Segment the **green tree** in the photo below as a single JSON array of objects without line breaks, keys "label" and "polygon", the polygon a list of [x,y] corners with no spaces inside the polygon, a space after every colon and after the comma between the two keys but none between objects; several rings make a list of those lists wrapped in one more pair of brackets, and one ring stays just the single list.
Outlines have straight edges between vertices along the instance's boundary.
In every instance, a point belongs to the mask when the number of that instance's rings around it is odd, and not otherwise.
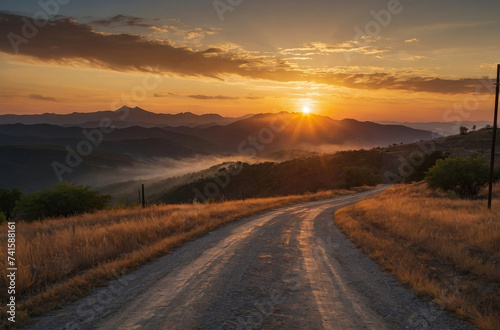
[{"label": "green tree", "polygon": [[22,195],[22,191],[20,189],[16,188],[15,188],[11,190],[4,188],[0,188],[0,212],[2,212],[5,216],[7,220],[11,219],[13,214],[12,213],[16,205],[16,202],[20,199]]},{"label": "green tree", "polygon": [[347,188],[368,185],[372,186],[377,184],[381,181],[379,176],[371,169],[366,167],[354,166],[347,166],[343,168],[343,174],[346,185]]},{"label": "green tree", "polygon": [[[425,178],[430,189],[441,189],[444,191],[452,191],[456,193],[462,198],[473,199],[477,197],[481,189],[487,185],[489,180],[489,167],[485,159],[482,155],[477,154],[465,158],[461,157],[441,159],[437,161],[435,165],[428,171]],[[500,167],[495,168],[495,181],[500,180]]]},{"label": "green tree", "polygon": [[102,209],[108,206],[111,199],[111,195],[100,195],[98,191],[91,190],[89,186],[79,186],[72,184],[63,183],[52,189],[49,188],[44,190],[22,196],[18,202],[14,210],[17,217],[29,221],[41,219],[48,217],[55,217],[68,216],[87,212],[91,212]]}]

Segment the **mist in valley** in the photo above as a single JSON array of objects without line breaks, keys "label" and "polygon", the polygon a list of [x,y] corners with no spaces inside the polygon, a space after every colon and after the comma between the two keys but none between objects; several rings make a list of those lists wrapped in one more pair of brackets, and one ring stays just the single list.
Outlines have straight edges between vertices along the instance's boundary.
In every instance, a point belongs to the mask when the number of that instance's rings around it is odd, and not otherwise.
[{"label": "mist in valley", "polygon": [[138,201],[138,189],[142,183],[146,185],[148,198],[153,199],[163,192],[177,186],[191,182],[200,179],[216,175],[219,169],[226,167],[237,162],[256,163],[266,160],[241,155],[225,156],[199,156],[181,159],[161,158],[156,158],[152,160],[143,160],[139,161],[132,166],[126,166],[118,168],[110,175],[92,175],[87,182],[81,182],[97,188],[103,193],[112,194],[116,202],[130,203]]}]

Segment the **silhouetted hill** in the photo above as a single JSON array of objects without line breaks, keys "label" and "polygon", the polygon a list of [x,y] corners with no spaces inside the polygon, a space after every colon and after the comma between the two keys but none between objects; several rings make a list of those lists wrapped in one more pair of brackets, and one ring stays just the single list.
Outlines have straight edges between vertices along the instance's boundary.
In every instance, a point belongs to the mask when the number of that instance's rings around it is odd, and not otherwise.
[{"label": "silhouetted hill", "polygon": [[453,122],[455,121],[447,122],[404,122],[387,121],[383,122],[377,122],[385,125],[401,125],[412,128],[423,130],[432,131],[440,134],[446,136],[455,135],[459,133],[459,127],[462,126],[472,129],[475,125],[477,130],[483,128],[487,125],[492,126],[492,121],[471,121]]},{"label": "silhouetted hill", "polygon": [[164,128],[171,131],[197,136],[213,142],[226,150],[241,151],[250,147],[249,137],[253,136],[259,139],[257,143],[266,147],[253,149],[262,149],[261,155],[292,148],[305,149],[319,147],[342,149],[380,146],[384,146],[394,143],[407,143],[434,138],[431,132],[413,129],[403,126],[382,125],[370,122],[360,122],[352,119],[334,120],[328,117],[310,114],[306,115],[294,113],[280,113],[278,114],[261,114],[223,126],[201,127],[188,127]]},{"label": "silhouetted hill", "polygon": [[[452,156],[467,156],[474,153],[481,153],[489,160],[492,135],[492,129],[485,129],[465,135],[458,135],[439,138],[420,142],[366,150],[341,151],[334,154],[311,155],[282,162],[269,162],[253,164],[243,164],[237,175],[231,175],[229,169],[221,170],[216,174],[171,188],[160,197],[160,201],[168,203],[183,203],[201,199],[200,194],[207,198],[224,199],[235,199],[255,197],[262,197],[310,192],[325,189],[344,187],[346,183],[344,172],[345,167],[354,166],[367,169],[379,177],[382,181],[390,183],[403,179],[409,172],[401,171],[402,165],[408,163],[415,164],[415,160],[410,161],[410,157],[421,156],[436,151],[450,152]],[[500,166],[500,135],[497,136],[496,164]],[[212,194],[215,186],[218,193]],[[221,186],[220,182],[228,182]]]},{"label": "silhouetted hill", "polygon": [[[103,143],[96,147],[97,149],[102,148],[106,145],[112,145],[111,141],[129,141],[136,140],[135,145],[142,144],[144,148],[150,148],[149,144],[163,144],[166,146],[162,153],[174,157],[180,156],[175,151],[168,148],[168,145],[183,147],[192,150],[192,154],[198,153],[203,154],[221,152],[216,145],[201,138],[180,133],[168,131],[158,127],[148,128],[135,126],[122,129],[116,129],[112,132],[108,134],[102,134]],[[9,125],[0,125],[0,145],[75,145],[80,141],[88,138],[83,132],[82,127],[64,127],[55,125],[41,124],[26,125],[22,124],[11,124]],[[126,154],[128,150],[124,147],[116,150]],[[160,156],[151,152],[150,157]],[[88,133],[93,129],[85,129]]]},{"label": "silhouetted hill", "polygon": [[[491,147],[493,128],[483,129],[463,135],[456,135],[448,136],[432,140],[432,144],[424,148],[429,149],[431,147],[444,152],[449,152],[454,156],[460,156],[464,157],[476,153],[482,154],[484,156],[489,160],[491,153]],[[404,145],[398,145],[390,148],[387,152],[399,154],[406,154],[418,148],[415,144],[408,144]],[[500,134],[497,132],[496,153],[497,164],[500,165]]]},{"label": "silhouetted hill", "polygon": [[[195,149],[202,149],[208,152],[245,153],[248,137],[257,136],[259,145],[265,144],[265,150],[259,150],[262,155],[292,148],[304,149],[321,146],[341,149],[362,147],[383,146],[394,143],[405,143],[432,138],[432,134],[426,131],[418,130],[399,125],[383,125],[370,122],[360,122],[352,119],[334,120],[328,117],[311,114],[307,115],[283,112],[278,114],[260,114],[249,117],[245,116],[240,119],[226,118],[216,114],[197,115],[187,112],[174,115],[153,113],[137,107],[133,108],[123,107],[115,111],[105,111],[89,113],[75,113],[64,115],[53,114],[33,115],[0,115],[0,134],[23,137],[30,136],[44,138],[81,138],[81,127],[88,128],[98,127],[101,120],[108,119],[118,128],[105,139],[135,139],[160,138]],[[214,144],[211,148],[208,141]],[[19,123],[30,124],[23,126]],[[194,137],[199,137],[196,142]],[[12,125],[4,124],[17,123]]]},{"label": "silhouetted hill", "polygon": [[[381,164],[376,170],[398,166],[398,157],[416,146],[412,144],[386,149],[388,145],[432,139],[432,133],[396,125],[383,125],[370,122],[360,122],[352,119],[334,120],[328,117],[284,112],[277,114],[258,114],[226,125],[187,127],[142,127],[138,126],[116,129],[108,134],[103,134],[103,141],[93,148],[93,153],[83,157],[82,165],[64,177],[65,180],[101,186],[112,183],[124,181],[133,177],[140,178],[141,173],[150,178],[149,173],[133,170],[154,168],[158,176],[168,177],[169,167],[161,162],[163,158],[180,160],[200,156],[199,164],[204,164],[202,157],[210,155],[226,155],[225,160],[240,160],[244,157],[257,156],[254,160],[265,159],[282,160],[340,150],[382,146],[374,154],[383,153],[377,161]],[[88,138],[83,134],[91,129],[74,126],[67,127],[45,124],[8,124],[0,126],[0,142],[3,152],[0,162],[0,187],[12,188],[16,185],[23,187],[28,191],[56,184],[57,179],[51,166],[53,162],[65,163],[69,147],[75,150],[80,143]],[[456,147],[457,151],[466,149],[467,143],[471,143],[471,150],[488,150],[487,138],[478,136],[486,133],[481,131],[463,137],[449,137],[453,140],[435,139],[436,144],[461,145]],[[260,167],[272,172],[262,174],[250,165],[248,181],[234,181],[239,184],[251,184],[250,175],[259,175],[270,180],[273,175],[292,177],[298,173],[292,171],[292,166],[282,173],[283,167]],[[298,168],[304,168],[303,178],[307,178],[308,173],[315,173],[307,182],[314,182],[310,189],[324,189],[319,182],[324,179],[325,173],[315,169],[311,172],[297,163]],[[336,155],[334,170],[339,170],[339,164],[347,164]],[[319,158],[320,162],[311,161],[311,166],[330,162],[325,158]],[[291,185],[274,178],[287,187],[284,191],[291,191]],[[360,162],[360,166],[368,164],[371,158]],[[326,182],[339,184],[336,177]],[[141,117],[145,111],[137,109],[136,114]],[[184,174],[190,171],[187,167]],[[477,136],[477,142],[472,138]]]},{"label": "silhouetted hill", "polygon": [[[82,127],[66,127],[44,124],[24,125],[20,123],[10,125],[0,125],[0,187],[11,188],[18,186],[27,192],[55,185],[59,181],[51,165],[55,162],[66,166],[69,150],[75,151],[82,142],[92,146],[92,150],[89,155],[85,150],[80,165],[70,169],[71,172],[64,171],[63,179],[67,181],[101,186],[105,184],[120,182],[134,174],[134,168],[150,167],[159,168],[162,158],[175,159],[181,159],[221,152],[218,147],[212,143],[201,138],[168,131],[158,128],[133,127],[115,130],[109,134],[102,134],[102,141],[98,143],[90,142],[89,137],[84,134]],[[131,171],[131,174],[122,172],[126,168]],[[95,135],[90,139],[99,139],[99,135]]]},{"label": "silhouetted hill", "polygon": [[[48,187],[55,186],[59,181],[51,165],[55,161],[64,162],[68,152],[62,147],[50,146],[35,146],[31,147],[23,146],[0,146],[0,187],[11,188],[17,187],[21,189],[25,192],[31,192]],[[123,175],[120,175],[120,168],[133,165],[136,161],[131,157],[107,151],[106,152],[96,151],[86,157],[84,162],[79,166],[73,169],[73,172],[65,175],[65,180],[71,182],[79,182],[94,185],[116,182],[116,180],[123,180]]]},{"label": "silhouetted hill", "polygon": [[[31,115],[16,115],[12,114],[4,115],[0,115],[0,124],[14,124],[18,123],[25,124],[34,124],[71,125],[81,125],[85,127],[97,127],[102,119],[108,119],[116,123],[116,127],[142,126],[151,127],[151,125],[156,126],[162,126],[166,125],[173,126],[185,126],[192,127],[210,123],[227,124],[238,119],[233,118],[226,118],[216,114],[208,114],[198,115],[188,112],[176,114],[160,114],[147,111],[138,107],[132,108],[124,106],[114,111],[104,111],[85,113],[57,114],[50,113]],[[131,125],[128,123],[136,123]]]},{"label": "silhouetted hill", "polygon": [[[347,185],[342,173],[345,166],[357,166],[370,169],[375,174],[379,176],[379,181],[382,182],[383,172],[392,162],[392,157],[379,150],[362,150],[360,151],[343,151],[333,154],[325,154],[317,156],[299,158],[279,163],[267,162],[254,164],[242,163],[237,171],[238,175],[231,175],[232,171],[229,167],[223,168],[215,175],[182,185],[168,191],[160,197],[159,201],[166,203],[184,203],[196,200],[201,202],[205,199],[228,200],[245,198],[279,196],[339,188],[343,188]],[[227,182],[227,184],[216,184],[219,182]]]}]

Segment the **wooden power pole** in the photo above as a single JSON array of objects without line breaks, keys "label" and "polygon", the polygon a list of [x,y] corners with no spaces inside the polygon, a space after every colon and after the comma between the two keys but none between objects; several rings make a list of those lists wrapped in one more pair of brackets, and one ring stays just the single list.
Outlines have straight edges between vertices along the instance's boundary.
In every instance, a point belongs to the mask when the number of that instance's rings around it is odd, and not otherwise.
[{"label": "wooden power pole", "polygon": [[144,209],[146,205],[145,198],[145,188],[143,183],[142,186],[142,206]]},{"label": "wooden power pole", "polygon": [[496,92],[494,116],[493,131],[493,136],[491,154],[490,172],[489,185],[488,203],[488,207],[491,211],[492,197],[493,190],[494,172],[495,157],[496,147],[496,136],[498,125],[497,120],[498,122],[498,107],[499,103],[500,83],[500,64],[498,64],[497,69]]}]

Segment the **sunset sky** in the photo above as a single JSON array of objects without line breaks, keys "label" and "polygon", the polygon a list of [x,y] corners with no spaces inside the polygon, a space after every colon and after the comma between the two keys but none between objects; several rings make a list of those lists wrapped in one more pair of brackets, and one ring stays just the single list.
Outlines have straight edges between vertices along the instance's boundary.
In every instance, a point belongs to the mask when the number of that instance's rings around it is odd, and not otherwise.
[{"label": "sunset sky", "polygon": [[[496,0],[385,0],[334,1],[330,0],[215,0],[144,0],[140,1],[124,0],[58,0],[60,4],[42,9],[38,3],[55,4],[56,0],[3,0],[0,5],[0,89],[0,114],[62,113],[113,110],[123,105],[138,106],[153,112],[174,113],[190,111],[197,114],[216,113],[226,116],[240,116],[250,113],[286,111],[298,111],[307,105],[313,113],[327,115],[335,119],[350,118],[361,120],[433,121],[464,120],[491,120],[493,107],[492,82],[482,85],[480,78],[496,76],[496,63],[500,61],[500,2]],[[45,22],[48,13],[51,21]]]}]

